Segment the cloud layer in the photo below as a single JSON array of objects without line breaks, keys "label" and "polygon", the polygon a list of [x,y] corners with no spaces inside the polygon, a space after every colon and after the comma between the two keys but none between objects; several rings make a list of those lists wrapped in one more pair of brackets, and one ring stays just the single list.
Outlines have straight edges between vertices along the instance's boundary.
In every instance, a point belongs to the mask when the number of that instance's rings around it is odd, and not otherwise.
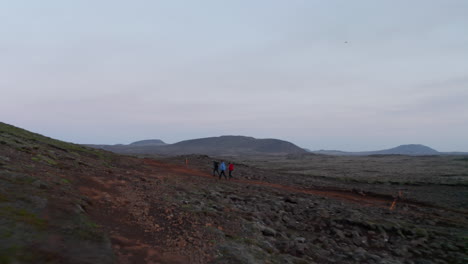
[{"label": "cloud layer", "polygon": [[282,138],[311,149],[363,150],[384,148],[407,143],[422,143],[443,151],[468,149],[468,40],[468,34],[464,33],[468,27],[468,2],[462,1],[229,1],[65,1],[21,1],[0,4],[0,90],[0,117],[3,121],[58,138],[79,143],[127,143],[138,139],[157,138],[172,142],[190,138],[228,134]]}]

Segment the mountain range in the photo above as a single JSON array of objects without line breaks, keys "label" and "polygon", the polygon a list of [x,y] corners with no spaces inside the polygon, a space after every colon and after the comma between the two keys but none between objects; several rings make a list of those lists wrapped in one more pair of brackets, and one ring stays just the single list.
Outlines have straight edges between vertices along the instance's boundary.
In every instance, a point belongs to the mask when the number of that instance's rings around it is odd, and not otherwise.
[{"label": "mountain range", "polygon": [[197,154],[214,155],[227,155],[231,156],[244,155],[273,155],[296,154],[307,153],[307,151],[289,142],[277,139],[257,139],[252,137],[240,136],[222,136],[218,137],[212,137],[187,140],[171,144],[167,144],[160,140],[144,140],[125,145],[120,144],[116,145],[85,145],[87,146],[106,150],[122,154],[149,154],[172,155]]},{"label": "mountain range", "polygon": [[468,152],[440,152],[427,146],[419,144],[407,144],[388,149],[372,151],[367,151],[351,152],[336,150],[312,150],[301,148],[290,142],[277,139],[257,139],[252,137],[240,136],[221,136],[186,140],[172,144],[168,144],[158,139],[142,140],[126,145],[122,144],[112,145],[95,145],[87,144],[86,146],[102,149],[122,154],[148,154],[171,155],[197,154],[235,156],[242,155],[273,155],[296,154],[303,154],[308,153],[339,156],[358,156],[381,155],[402,155],[417,156],[440,155],[468,155]]},{"label": "mountain range", "polygon": [[434,149],[424,145],[418,144],[408,144],[402,145],[392,148],[382,150],[372,151],[349,152],[337,150],[318,150],[314,151],[306,150],[311,153],[328,155],[341,156],[358,156],[381,155],[400,155],[417,156],[440,155],[468,155],[468,152],[440,152]]}]

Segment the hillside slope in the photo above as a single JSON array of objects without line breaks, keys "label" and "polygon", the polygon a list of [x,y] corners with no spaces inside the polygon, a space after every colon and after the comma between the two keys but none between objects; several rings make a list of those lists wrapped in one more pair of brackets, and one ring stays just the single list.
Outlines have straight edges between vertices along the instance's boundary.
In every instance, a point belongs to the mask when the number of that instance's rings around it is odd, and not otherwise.
[{"label": "hillside slope", "polygon": [[[182,201],[174,199],[174,184],[166,177],[168,173],[163,164],[155,170],[155,165],[148,166],[144,160],[117,155],[112,153],[55,140],[0,122],[0,263],[94,264],[99,263],[207,263],[214,256],[212,242],[216,240],[213,233],[205,227],[208,223],[221,227],[221,219],[188,212],[181,209]],[[187,239],[192,240],[190,244],[180,244]]]},{"label": "hillside slope", "polygon": [[113,162],[114,155],[82,146],[66,143],[23,130],[0,122],[0,263],[42,263],[46,261],[53,263],[114,263],[114,257],[109,240],[96,223],[84,212],[89,205],[89,199],[81,195],[77,188],[84,171],[100,167],[104,168]]}]

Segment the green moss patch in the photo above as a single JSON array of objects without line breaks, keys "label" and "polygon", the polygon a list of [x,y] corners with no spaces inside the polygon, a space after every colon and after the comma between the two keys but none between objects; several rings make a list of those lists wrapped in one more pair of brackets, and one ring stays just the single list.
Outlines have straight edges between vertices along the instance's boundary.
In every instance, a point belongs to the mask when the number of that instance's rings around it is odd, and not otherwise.
[{"label": "green moss patch", "polygon": [[57,165],[58,163],[56,161],[49,157],[39,154],[31,158],[33,161],[40,162],[53,166]]},{"label": "green moss patch", "polygon": [[71,181],[67,179],[63,178],[60,180],[61,183],[66,185],[71,184]]},{"label": "green moss patch", "polygon": [[4,248],[0,248],[0,264],[23,263],[59,263],[60,257],[55,253],[42,251],[36,248],[16,245],[10,245]]},{"label": "green moss patch", "polygon": [[5,195],[1,193],[0,194],[0,202],[8,202],[9,200],[6,195]]},{"label": "green moss patch", "polygon": [[101,229],[102,229],[101,226],[90,220],[86,215],[80,214],[79,216],[75,218],[75,228],[72,230],[73,236],[81,240],[85,240],[99,242],[104,241],[105,237]]},{"label": "green moss patch", "polygon": [[37,229],[43,229],[48,226],[47,225],[47,221],[28,211],[24,209],[16,208],[9,206],[3,206],[5,207],[0,207],[0,217],[8,219],[14,222],[20,222],[34,227]]}]

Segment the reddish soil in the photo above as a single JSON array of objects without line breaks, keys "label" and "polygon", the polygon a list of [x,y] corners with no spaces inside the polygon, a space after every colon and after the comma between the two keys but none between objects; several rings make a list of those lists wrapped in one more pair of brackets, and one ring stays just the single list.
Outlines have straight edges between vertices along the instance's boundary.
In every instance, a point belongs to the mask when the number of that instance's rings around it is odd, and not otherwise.
[{"label": "reddish soil", "polygon": [[[395,199],[392,197],[385,197],[374,195],[370,195],[363,193],[357,193],[352,191],[342,190],[329,190],[305,188],[301,188],[279,184],[262,181],[242,179],[230,179],[229,182],[252,185],[256,185],[278,189],[294,193],[301,193],[321,196],[348,202],[356,203],[365,206],[374,206],[384,208],[390,208]],[[217,180],[219,178],[207,173],[202,172],[198,170],[190,168],[162,162],[150,159],[145,159],[145,164],[160,168],[164,168],[171,172],[175,172],[179,174],[203,177]],[[413,204],[412,202],[406,201],[398,201],[398,203]]]}]

